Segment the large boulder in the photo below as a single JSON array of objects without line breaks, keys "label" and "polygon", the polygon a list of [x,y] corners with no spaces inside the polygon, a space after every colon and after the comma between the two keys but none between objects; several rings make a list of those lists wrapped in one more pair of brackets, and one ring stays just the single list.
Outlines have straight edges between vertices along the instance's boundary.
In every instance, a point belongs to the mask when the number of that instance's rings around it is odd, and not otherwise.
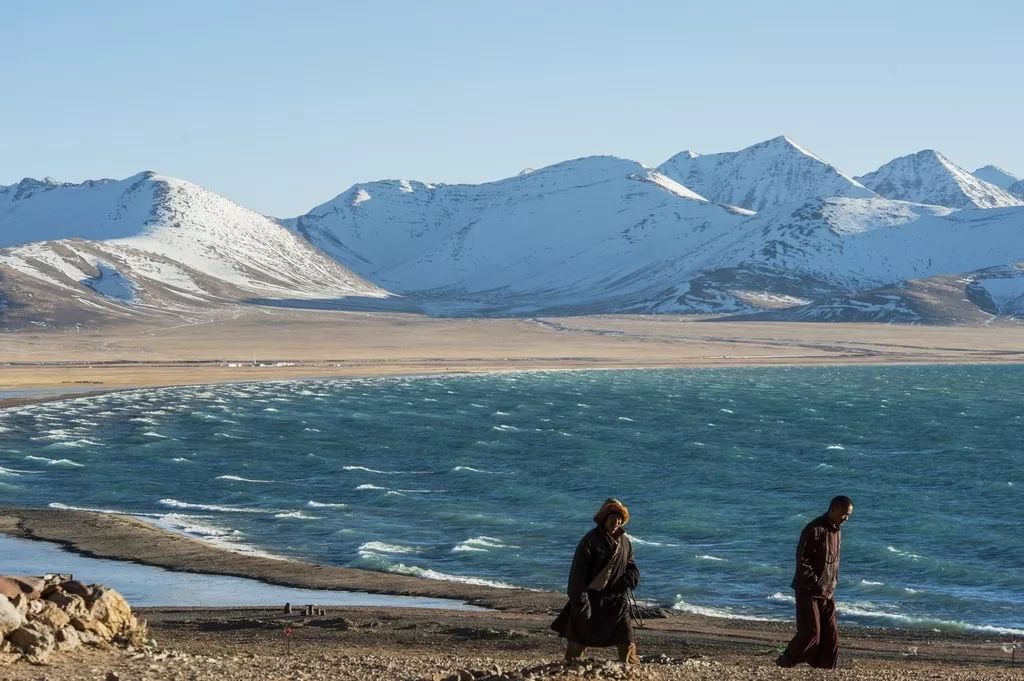
[{"label": "large boulder", "polygon": [[138,623],[131,611],[129,604],[117,591],[101,586],[93,585],[92,590],[93,597],[90,609],[91,618],[106,626],[114,636],[128,636],[138,627]]},{"label": "large boulder", "polygon": [[[24,625],[26,621],[23,612],[20,612],[17,606],[10,601],[6,596],[0,596],[0,639],[9,632],[18,629]],[[20,598],[19,594],[16,598]]]}]

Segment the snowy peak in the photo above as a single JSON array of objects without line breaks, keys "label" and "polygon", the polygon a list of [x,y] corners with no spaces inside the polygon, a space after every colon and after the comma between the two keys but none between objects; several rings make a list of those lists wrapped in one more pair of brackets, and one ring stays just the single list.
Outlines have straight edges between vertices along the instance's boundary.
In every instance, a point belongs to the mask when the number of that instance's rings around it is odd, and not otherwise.
[{"label": "snowy peak", "polygon": [[972,174],[980,179],[1004,190],[1008,189],[1012,185],[1016,183],[1021,179],[1006,171],[994,165],[987,165],[974,171]]},{"label": "snowy peak", "polygon": [[967,208],[994,208],[1024,205],[1024,203],[996,186],[984,181],[960,167],[935,150],[928,149],[892,160],[873,172],[857,178],[865,186],[890,199],[945,206],[958,209]]},{"label": "snowy peak", "polygon": [[787,137],[779,136],[735,152],[700,155],[687,151],[676,155],[658,167],[658,171],[712,201],[758,211],[771,206],[825,197],[871,198],[875,194]]},{"label": "snowy peak", "polygon": [[[475,239],[524,241],[536,232],[541,239],[550,238],[552,230],[562,235],[577,234],[584,244],[591,238],[596,225],[616,224],[615,212],[631,204],[692,203],[707,205],[706,199],[675,181],[636,162],[611,156],[591,156],[563,162],[497,181],[475,185],[442,185],[403,180],[387,180],[356,185],[305,215],[283,222],[339,261],[366,277],[376,277],[428,256],[435,248],[460,249],[453,244],[466,244]],[[424,283],[411,274],[392,280],[403,290],[422,287]],[[429,278],[434,283],[448,276],[438,266]],[[728,214],[718,206],[710,207],[715,214]],[[629,226],[627,217],[620,217],[622,230]],[[479,236],[490,229],[497,233],[488,237]],[[601,208],[613,212],[609,215],[600,214]],[[450,253],[444,258],[459,257]]]},{"label": "snowy peak", "polygon": [[351,295],[386,296],[384,291],[353,274],[274,221],[195,184],[147,171],[122,180],[98,180],[79,184],[26,180],[0,191],[0,279],[15,277],[23,289],[39,285],[88,302],[90,293],[128,305],[165,305],[172,299],[206,304],[213,300],[236,300],[254,298],[330,298]]}]

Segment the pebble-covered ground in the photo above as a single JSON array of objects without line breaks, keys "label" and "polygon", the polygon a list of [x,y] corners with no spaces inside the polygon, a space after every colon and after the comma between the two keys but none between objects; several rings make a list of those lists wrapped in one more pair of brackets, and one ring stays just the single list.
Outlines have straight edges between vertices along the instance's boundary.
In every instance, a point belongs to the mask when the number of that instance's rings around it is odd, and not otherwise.
[{"label": "pebble-covered ground", "polygon": [[[148,622],[157,647],[140,649],[80,648],[52,658],[44,666],[21,662],[0,666],[0,679],[7,681],[184,681],[229,680],[248,681],[323,680],[356,681],[427,680],[431,681],[597,679],[637,680],[821,679],[824,673],[806,668],[780,669],[772,664],[785,631],[762,635],[743,630],[697,632],[682,630],[667,619],[637,632],[644,663],[627,669],[615,661],[612,649],[594,650],[583,664],[567,665],[561,662],[562,642],[546,629],[548,617],[533,615],[353,608],[332,610],[319,617],[289,616],[265,610],[212,610],[184,609],[139,612]],[[1010,668],[1010,655],[1003,655],[1000,642],[940,640],[930,645],[907,646],[908,641],[851,635],[839,668],[826,677],[839,680],[868,679],[886,681],[1024,679],[1024,665]]]}]

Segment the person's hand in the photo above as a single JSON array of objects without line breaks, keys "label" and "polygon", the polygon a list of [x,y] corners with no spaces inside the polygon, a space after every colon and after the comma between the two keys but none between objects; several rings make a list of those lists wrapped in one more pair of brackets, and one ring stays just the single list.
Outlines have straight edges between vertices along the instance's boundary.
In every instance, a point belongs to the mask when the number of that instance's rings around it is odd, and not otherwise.
[{"label": "person's hand", "polygon": [[576,607],[579,614],[584,620],[589,620],[592,615],[592,608],[589,599],[582,599],[576,603]]}]

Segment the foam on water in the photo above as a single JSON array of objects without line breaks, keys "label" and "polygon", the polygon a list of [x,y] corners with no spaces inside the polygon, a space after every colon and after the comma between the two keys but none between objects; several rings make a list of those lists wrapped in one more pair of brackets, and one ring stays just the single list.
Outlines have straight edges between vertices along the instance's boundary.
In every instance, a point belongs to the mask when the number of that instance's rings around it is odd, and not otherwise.
[{"label": "foam on water", "polygon": [[216,479],[251,483],[266,484],[273,483],[273,480],[256,479],[246,478],[235,475],[221,475],[214,478]]},{"label": "foam on water", "polygon": [[216,512],[237,513],[262,514],[281,512],[266,509],[226,506],[214,504],[191,503],[169,498],[159,499],[160,504],[165,506],[177,508],[214,511]]},{"label": "foam on water", "polygon": [[84,464],[79,463],[67,458],[57,459],[29,455],[24,457],[25,460],[43,462],[50,466],[78,468],[84,467]]}]

